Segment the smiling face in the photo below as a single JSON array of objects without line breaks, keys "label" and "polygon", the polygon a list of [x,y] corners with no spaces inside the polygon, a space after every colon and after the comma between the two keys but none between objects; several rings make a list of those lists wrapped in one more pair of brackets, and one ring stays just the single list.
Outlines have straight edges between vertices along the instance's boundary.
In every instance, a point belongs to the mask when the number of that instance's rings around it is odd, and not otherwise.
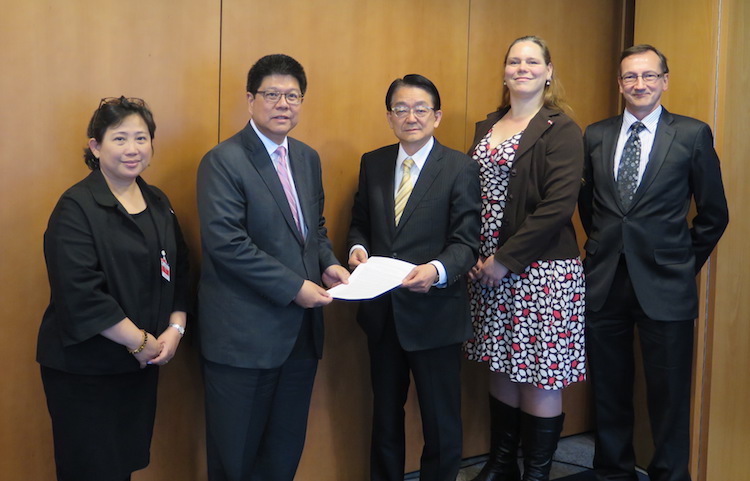
[{"label": "smiling face", "polygon": [[89,147],[94,155],[99,159],[99,166],[106,179],[111,183],[119,185],[126,185],[131,183],[149,166],[153,153],[152,139],[146,123],[140,115],[134,113],[124,118],[120,124],[107,128],[100,143],[93,138],[89,140]]},{"label": "smiling face", "polygon": [[514,44],[509,50],[505,64],[504,81],[511,95],[517,97],[529,97],[542,96],[547,81],[552,78],[553,66],[545,62],[544,55],[541,47],[533,41],[521,41]]},{"label": "smiling face", "polygon": [[[391,110],[387,114],[387,121],[407,154],[412,155],[425,145],[432,136],[440,122],[442,114],[440,110],[436,111],[432,110],[434,106],[431,94],[422,88],[409,86],[403,86],[396,89],[391,98],[390,107],[404,107],[410,109],[404,117],[398,118]],[[422,118],[417,117],[414,112],[414,107],[429,107],[429,112]]]},{"label": "smiling face", "polygon": [[[284,95],[277,102],[267,102],[261,93],[253,94],[249,92],[247,94],[249,111],[256,126],[262,133],[277,144],[281,144],[289,132],[297,125],[301,104],[291,106]],[[298,81],[291,75],[274,75],[265,76],[257,92],[268,92],[272,91],[286,94],[293,92],[302,95]]]},{"label": "smiling face", "polygon": [[[622,79],[618,79],[619,89],[625,100],[627,110],[640,120],[657,108],[660,104],[660,100],[664,91],[668,90],[668,73],[664,72],[658,55],[652,51],[648,51],[624,57],[620,65],[620,77],[627,76],[638,76],[633,84],[625,84]],[[649,84],[643,80],[642,76],[649,73],[662,75],[653,82]]]}]

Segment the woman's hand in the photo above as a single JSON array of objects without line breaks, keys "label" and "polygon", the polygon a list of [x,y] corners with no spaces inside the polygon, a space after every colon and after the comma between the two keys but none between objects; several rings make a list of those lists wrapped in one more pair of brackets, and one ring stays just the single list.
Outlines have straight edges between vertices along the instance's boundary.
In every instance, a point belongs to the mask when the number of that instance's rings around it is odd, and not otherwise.
[{"label": "woman's hand", "polygon": [[150,360],[148,364],[155,365],[165,365],[173,358],[175,354],[182,337],[178,330],[172,327],[168,327],[156,340],[160,346],[161,350],[158,356]]},{"label": "woman's hand", "polygon": [[495,259],[494,256],[490,256],[483,261],[481,268],[480,268],[478,277],[480,284],[492,287],[496,287],[499,286],[503,278],[508,274],[509,270]]},{"label": "woman's hand", "polygon": [[475,264],[468,273],[468,276],[471,281],[475,282],[479,280],[480,272],[482,266],[486,258],[480,256]]},{"label": "woman's hand", "polygon": [[161,348],[160,352],[158,356],[149,360],[149,364],[154,365],[165,365],[173,358],[183,335],[178,329],[172,326],[173,323],[183,327],[183,333],[187,322],[187,314],[183,311],[175,311],[170,314],[169,325],[165,331],[156,340]]},{"label": "woman's hand", "polygon": [[145,368],[149,364],[151,364],[153,360],[159,356],[162,350],[162,346],[156,337],[152,333],[147,333],[147,340],[145,345],[141,351],[133,354],[133,355],[139,363],[141,369]]}]

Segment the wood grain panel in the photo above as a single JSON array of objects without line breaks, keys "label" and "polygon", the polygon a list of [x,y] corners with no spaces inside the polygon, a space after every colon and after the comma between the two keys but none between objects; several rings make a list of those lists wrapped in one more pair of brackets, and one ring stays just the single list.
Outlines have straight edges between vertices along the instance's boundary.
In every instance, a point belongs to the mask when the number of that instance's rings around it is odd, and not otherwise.
[{"label": "wood grain panel", "polygon": [[[6,173],[0,179],[0,251],[4,252],[0,280],[0,301],[5,313],[0,323],[7,342],[0,356],[7,369],[0,390],[0,472],[10,479],[53,479],[50,425],[34,355],[36,331],[49,294],[40,244],[49,214],[61,192],[88,173],[80,157],[86,123],[101,97],[124,94],[148,100],[158,123],[155,161],[145,178],[167,191],[179,215],[197,266],[200,241],[194,195],[195,169],[204,152],[242,127],[247,120],[244,83],[248,67],[263,54],[282,52],[295,56],[306,67],[310,85],[301,123],[293,134],[317,149],[322,157],[331,238],[341,259],[361,153],[395,141],[385,121],[384,94],[391,80],[408,73],[421,73],[434,80],[442,94],[444,119],[436,134],[443,144],[464,150],[473,133],[473,123],[497,105],[499,61],[509,41],[532,30],[549,40],[554,60],[581,126],[612,114],[616,100],[612,58],[618,48],[620,1],[577,0],[562,3],[476,0],[359,1],[277,2],[195,0],[131,1],[126,5],[111,0],[32,0],[5,4],[0,22],[0,98],[4,107],[0,117],[0,155]],[[340,303],[327,308],[327,344],[312,403],[309,437],[298,480],[364,479],[367,468],[371,399],[365,337],[354,322],[355,305]],[[134,475],[135,480],[175,479],[206,480],[201,380],[192,331],[188,333],[175,362],[162,372],[151,467]],[[465,455],[486,452],[486,372],[481,364],[464,364]],[[407,408],[408,470],[417,469],[421,439],[418,411],[412,395]],[[566,411],[577,410],[585,420],[587,394],[583,385],[567,390]]]},{"label": "wood grain panel", "polygon": [[[397,0],[352,2],[345,0],[318,2],[277,1],[273,10],[284,15],[259,15],[258,8],[247,8],[247,1],[225,0],[222,36],[221,137],[226,138],[244,126],[248,119],[245,97],[246,73],[254,61],[268,53],[286,53],[297,59],[305,68],[309,84],[299,124],[291,135],[313,146],[321,155],[326,195],[326,215],[329,233],[340,259],[346,261],[345,242],[358,173],[360,156],[365,152],[396,141],[386,122],[384,97],[391,80],[409,73],[420,73],[434,81],[441,93],[443,121],[435,134],[443,144],[460,149],[464,143],[468,1],[453,0],[402,2]],[[371,401],[366,338],[354,321],[356,306],[336,303],[327,309],[327,341],[313,396],[307,441],[297,480],[317,480],[326,472],[326,479],[365,479],[368,471]],[[421,427],[413,392],[407,407],[408,471],[417,469],[421,443]]]},{"label": "wood grain panel", "polygon": [[[1,77],[0,151],[4,172],[0,180],[0,250],[3,254],[0,275],[0,305],[4,306],[0,325],[7,344],[0,352],[0,363],[5,366],[0,394],[0,470],[3,479],[54,479],[50,424],[35,358],[36,334],[49,294],[42,252],[42,237],[51,210],[63,191],[88,173],[81,157],[87,123],[101,97],[125,95],[141,97],[151,104],[157,123],[154,161],[145,178],[164,189],[173,202],[195,253],[198,245],[194,195],[194,172],[200,156],[217,138],[219,3],[201,0],[130,1],[126,4],[109,0],[79,0],[75,2],[32,0],[25,2],[4,2],[0,23],[0,61],[4,71]],[[192,479],[199,468],[202,416],[200,378],[190,359],[194,357],[187,344],[173,364],[163,370],[152,465],[133,479]]]},{"label": "wood grain panel", "polygon": [[[466,149],[473,138],[475,123],[497,108],[501,96],[504,56],[509,44],[516,38],[527,35],[538,35],[546,41],[550,49],[555,72],[565,88],[568,100],[573,110],[572,114],[583,130],[590,123],[616,114],[618,98],[615,73],[622,35],[622,1],[581,0],[564,2],[473,0],[470,34],[466,135]],[[564,393],[564,409],[567,413],[564,436],[592,429],[591,402],[588,384],[572,385]],[[476,419],[466,416],[467,427],[482,432],[481,440],[467,438],[465,450],[472,454],[486,453],[488,444],[487,428],[474,423]],[[486,385],[476,385],[476,390],[466,395],[471,398],[479,397],[486,389]],[[576,215],[575,220],[581,243],[585,240]],[[486,420],[487,410],[483,405],[478,421]]]},{"label": "wood grain panel", "polygon": [[711,382],[711,394],[707,430],[706,460],[701,467],[706,470],[704,480],[739,480],[747,477],[747,448],[750,444],[750,413],[747,408],[750,397],[750,380],[745,374],[750,362],[750,324],[747,317],[750,312],[750,299],[747,294],[750,290],[750,257],[747,252],[747,240],[750,236],[750,228],[747,220],[750,216],[750,189],[748,185],[750,170],[747,160],[750,149],[750,139],[747,134],[748,112],[748,88],[750,80],[750,5],[743,0],[721,0],[719,51],[716,128],[716,143],[722,162],[723,177],[730,208],[730,224],[715,254],[715,314],[712,319],[713,333],[713,346],[710,364]]},{"label": "wood grain panel", "polygon": [[519,1],[473,0],[470,37],[468,95],[467,144],[473,139],[475,122],[482,119],[499,105],[502,87],[503,59],[509,45],[514,39],[527,35],[541,36],[549,46],[556,75],[562,82],[575,119],[582,129],[588,124],[616,114],[618,99],[616,77],[616,69],[622,35],[622,0],[577,0],[562,2],[550,2],[542,0]]},{"label": "wood grain panel", "polygon": [[[673,0],[658,2],[636,2],[634,42],[653,44],[668,57],[670,72],[669,90],[662,97],[662,104],[672,112],[697,118],[706,122],[716,131],[716,92],[718,41],[718,2],[714,0],[694,0],[680,1]],[[709,368],[714,313],[712,303],[713,267],[717,257],[715,253],[699,277],[700,313],[696,322],[693,379],[693,397],[691,407],[691,472],[696,479],[701,479],[702,454],[705,450],[706,433],[702,432],[708,415],[709,392],[707,387],[713,374]],[[647,465],[653,451],[646,407],[644,383],[640,377],[636,391],[637,419],[635,438],[637,458],[640,465]]]}]

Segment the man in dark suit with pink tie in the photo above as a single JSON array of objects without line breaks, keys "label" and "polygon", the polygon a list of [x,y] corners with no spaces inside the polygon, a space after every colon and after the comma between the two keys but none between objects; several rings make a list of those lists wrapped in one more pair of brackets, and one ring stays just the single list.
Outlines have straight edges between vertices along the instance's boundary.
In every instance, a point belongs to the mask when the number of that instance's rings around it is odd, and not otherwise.
[{"label": "man in dark suit with pink tie", "polygon": [[304,68],[290,56],[278,54],[263,57],[248,71],[247,101],[252,120],[239,132],[205,154],[198,171],[197,194],[203,254],[199,296],[199,322],[205,389],[208,472],[210,481],[293,481],[302,452],[313,383],[323,344],[322,307],[333,300],[320,283],[329,287],[348,280],[348,272],[334,257],[325,226],[321,163],[316,150],[287,135],[297,125],[307,84]]},{"label": "man in dark suit with pink tie", "polygon": [[360,306],[358,320],[368,337],[374,406],[370,472],[372,481],[402,481],[404,473],[404,411],[411,375],[414,379],[420,407],[424,438],[420,475],[421,481],[455,481],[461,462],[462,434],[460,412],[460,375],[461,343],[471,336],[465,275],[477,261],[480,224],[480,195],[478,165],[463,153],[444,147],[432,136],[442,117],[439,93],[431,81],[420,75],[408,75],[393,82],[386,95],[387,121],[400,142],[363,155],[349,236],[349,267],[355,267],[371,256],[393,257],[417,264],[399,288]]},{"label": "man in dark suit with pink tie", "polygon": [[[633,444],[633,328],[638,328],[646,380],[648,406],[655,449],[648,471],[651,481],[690,481],[688,469],[691,383],[694,319],[698,316],[698,297],[695,277],[706,261],[728,224],[728,209],[710,127],[701,121],[668,112],[661,104],[661,95],[669,86],[669,72],[666,57],[651,45],[637,45],[622,52],[618,82],[627,107],[622,115],[593,124],[585,131],[585,169],[578,207],[588,239],[585,245],[586,301],[586,339],[590,376],[594,393],[597,430],[594,466],[598,480],[637,480]],[[688,222],[691,200],[695,203],[696,213]]]}]

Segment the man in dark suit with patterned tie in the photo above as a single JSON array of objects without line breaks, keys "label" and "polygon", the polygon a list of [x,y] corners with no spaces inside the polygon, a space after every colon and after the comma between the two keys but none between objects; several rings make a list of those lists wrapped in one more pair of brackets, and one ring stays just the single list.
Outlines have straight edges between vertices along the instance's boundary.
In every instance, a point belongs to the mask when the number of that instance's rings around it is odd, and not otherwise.
[{"label": "man in dark suit with patterned tie", "polygon": [[320,284],[330,287],[348,279],[348,272],[334,257],[325,227],[321,166],[319,156],[312,148],[286,135],[296,126],[307,84],[303,67],[291,57],[277,54],[260,58],[249,71],[247,82],[248,109],[253,117],[244,129],[206,153],[199,167],[197,189],[203,254],[199,296],[199,323],[204,374],[209,481],[292,481],[302,453],[312,388],[323,341],[322,306],[333,300]]},{"label": "man in dark suit with patterned tie", "polygon": [[478,165],[463,153],[442,146],[432,135],[442,116],[439,93],[431,81],[420,75],[408,75],[393,82],[386,95],[387,120],[400,142],[362,155],[358,191],[355,198],[349,235],[350,267],[355,267],[371,256],[395,257],[417,264],[399,288],[360,306],[358,320],[368,337],[374,406],[370,472],[372,481],[402,481],[404,473],[404,407],[412,374],[419,400],[424,438],[420,477],[421,481],[455,481],[460,465],[462,450],[460,371],[461,343],[471,336],[465,275],[477,261],[480,226],[480,193]]},{"label": "man in dark suit with patterned tie", "polygon": [[[698,313],[698,298],[695,278],[719,240],[729,220],[718,159],[709,126],[698,120],[670,113],[661,106],[661,95],[669,86],[668,62],[662,53],[650,45],[637,45],[622,52],[618,82],[627,107],[622,115],[593,124],[585,131],[585,168],[578,210],[587,234],[585,268],[587,284],[586,303],[586,338],[590,376],[594,393],[597,430],[594,466],[598,480],[637,480],[633,444],[633,328],[638,328],[646,380],[648,406],[655,449],[648,471],[651,481],[690,481],[688,470],[691,384],[694,321]],[[691,200],[695,203],[696,215],[688,222]]]}]

